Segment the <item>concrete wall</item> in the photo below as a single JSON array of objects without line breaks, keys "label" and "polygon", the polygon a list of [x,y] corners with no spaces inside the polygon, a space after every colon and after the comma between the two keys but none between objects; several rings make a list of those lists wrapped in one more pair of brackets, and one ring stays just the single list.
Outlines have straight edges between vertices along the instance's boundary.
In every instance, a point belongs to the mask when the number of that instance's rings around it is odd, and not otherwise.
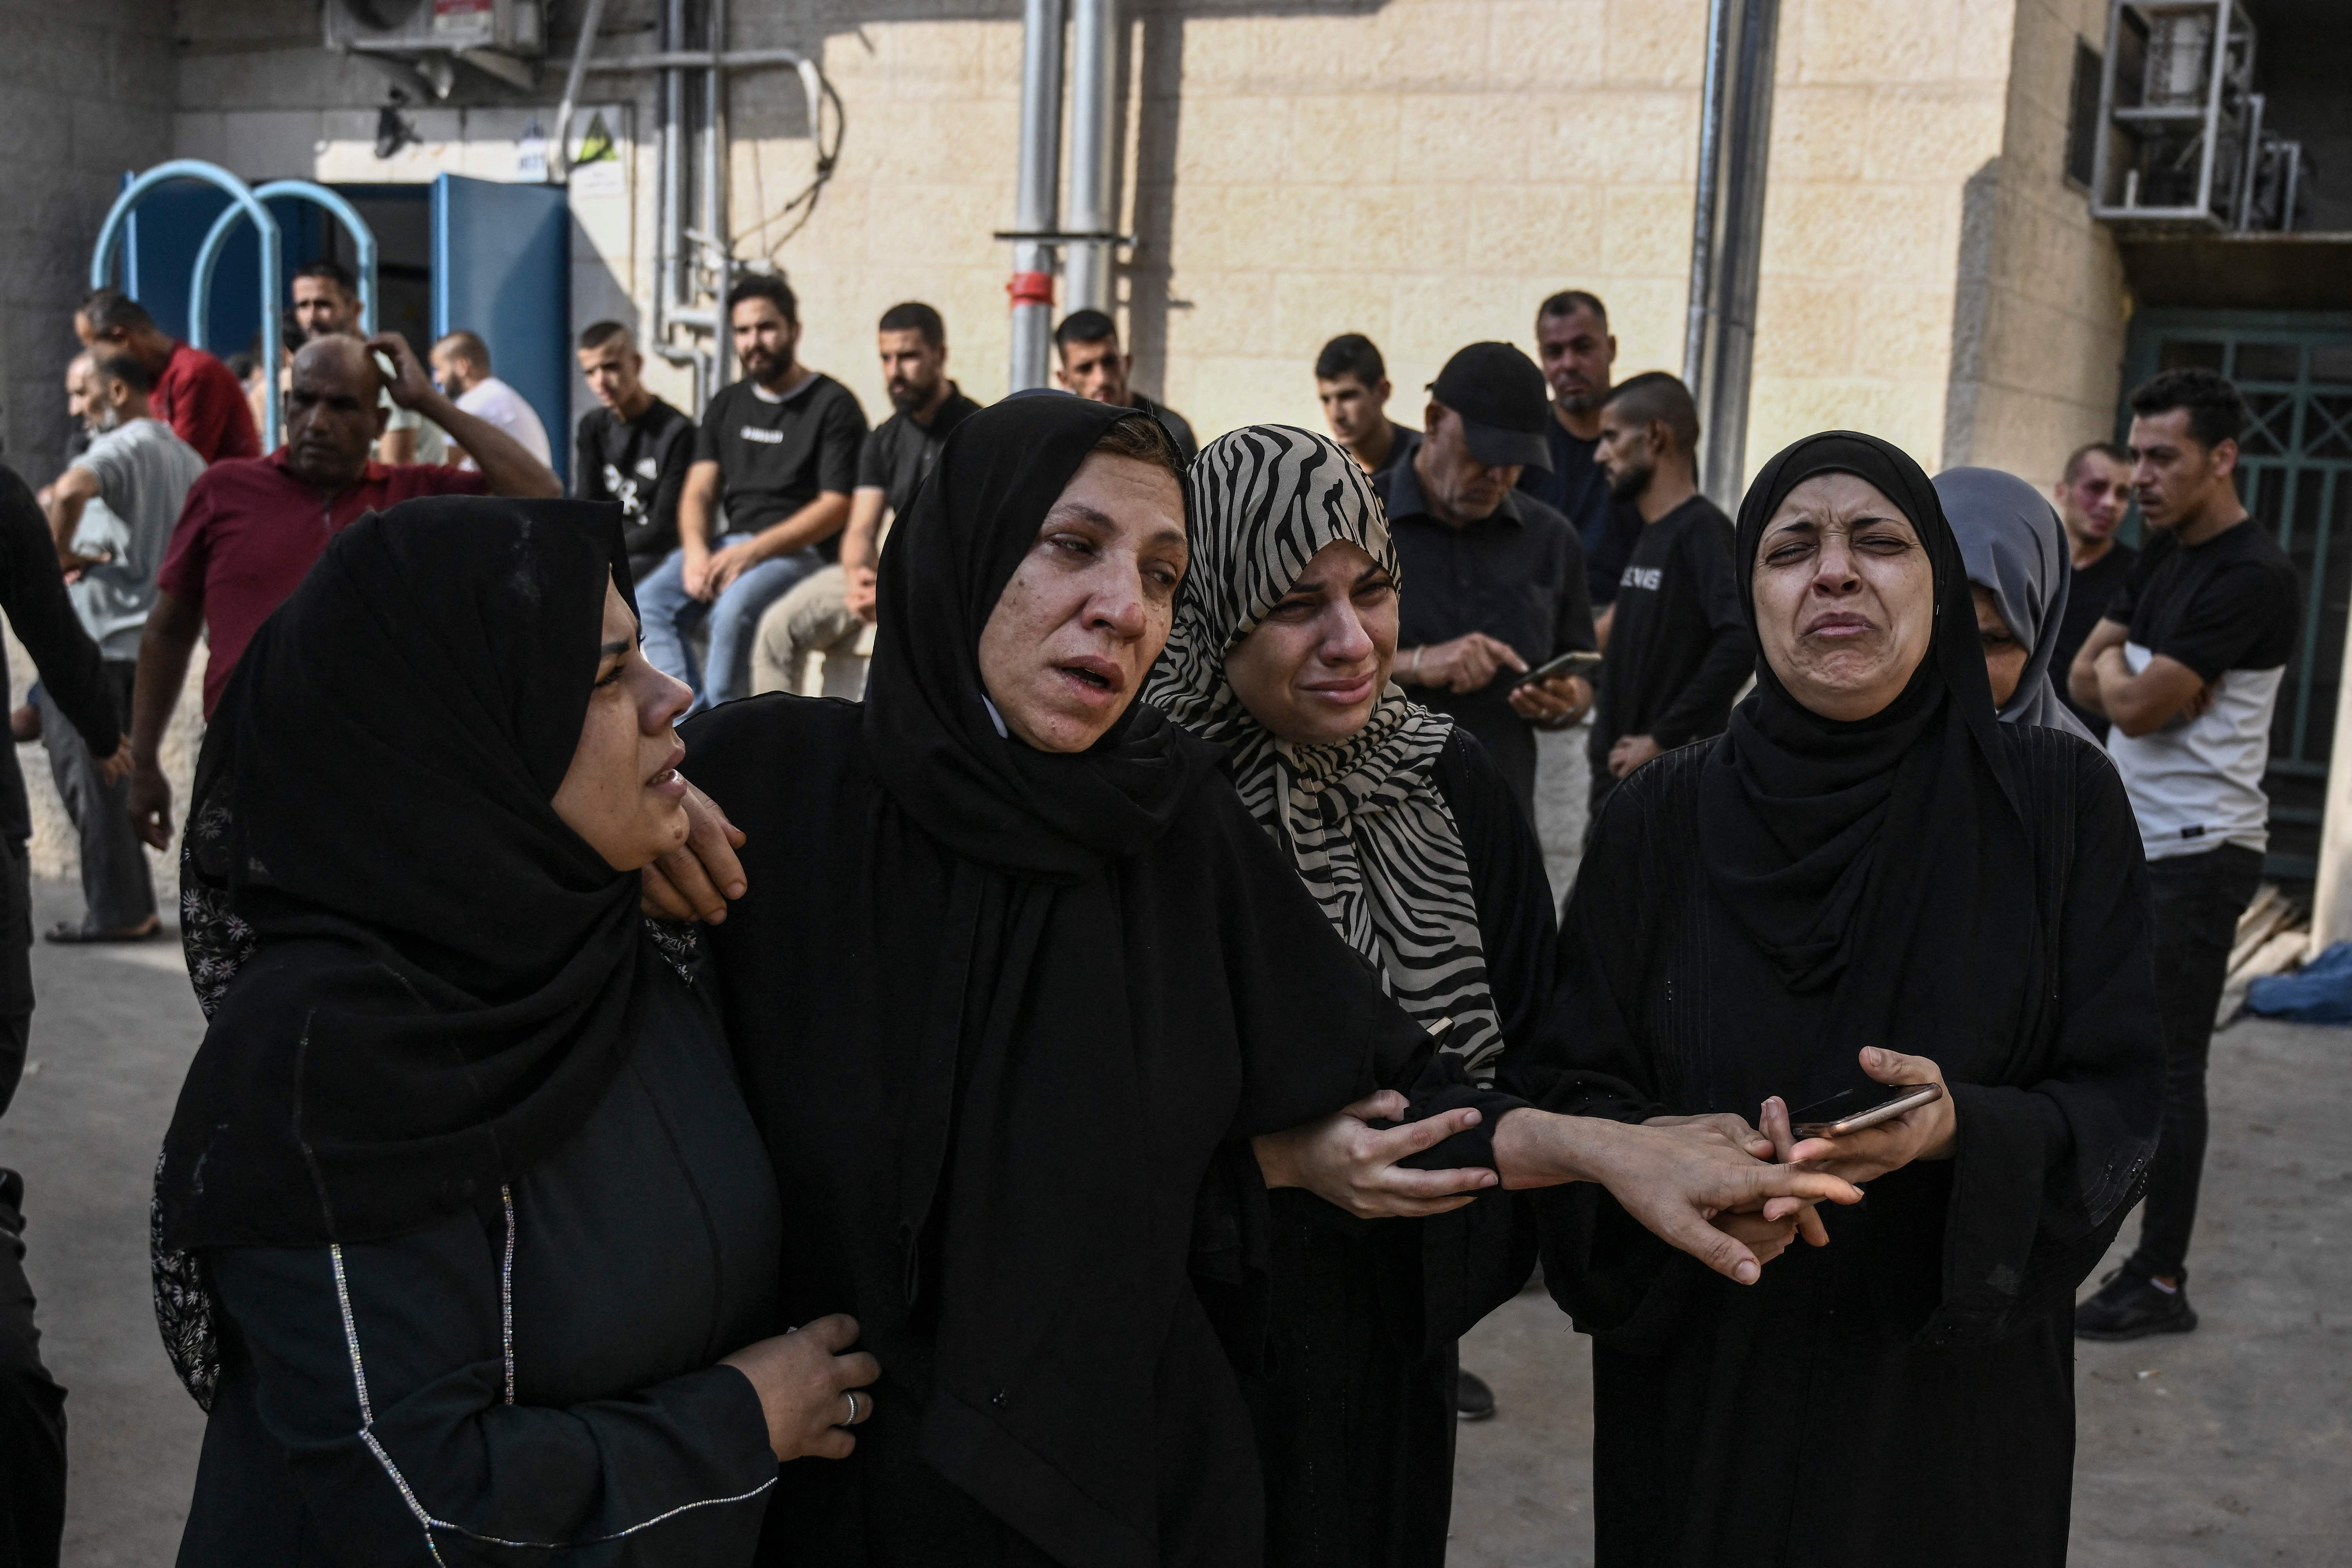
[{"label": "concrete wall", "polygon": [[[1482,337],[1529,342],[1536,301],[1565,286],[1601,292],[1621,341],[1620,374],[1680,365],[1705,0],[1307,0],[1285,5],[1134,0],[1123,7],[1121,226],[1140,239],[1117,282],[1139,384],[1189,414],[1204,437],[1255,418],[1317,424],[1310,358],[1337,331],[1369,331],[1389,354],[1402,417],[1417,423],[1423,387],[1454,347]],[[1802,432],[1843,424],[1888,435],[1927,463],[1995,461],[2042,478],[2068,444],[2102,433],[2120,351],[2121,282],[2112,247],[2059,174],[2073,35],[2103,26],[2103,0],[1784,0],[1748,468]],[[839,170],[804,227],[767,221],[808,180],[813,153],[797,79],[782,70],[737,79],[730,194],[740,253],[784,268],[803,300],[805,361],[846,381],[877,416],[886,407],[872,358],[872,321],[890,303],[920,297],[947,315],[957,377],[982,398],[1005,390],[1007,247],[991,236],[1012,223],[1021,38],[1017,0],[824,0],[801,7],[738,8],[734,44],[814,51],[847,108]],[[302,170],[326,179],[425,179],[440,168],[512,178],[513,142],[535,114],[508,90],[467,79],[483,103],[410,111],[424,143],[386,163],[372,153],[383,79],[315,47],[302,0],[182,0],[183,29],[200,40],[183,66],[177,148],[257,175]],[[655,105],[651,79],[605,76],[593,92],[625,146],[625,179],[576,196],[575,315],[646,314],[652,294]],[[652,0],[620,0],[607,13],[605,51],[647,46]],[[682,374],[656,381],[682,399]],[[558,47],[573,7],[558,6]]]},{"label": "concrete wall", "polygon": [[[1124,224],[1141,239],[1118,284],[1139,384],[1186,412],[1204,437],[1256,418],[1319,425],[1310,361],[1325,340],[1346,330],[1368,331],[1389,355],[1402,417],[1418,424],[1422,390],[1454,348],[1485,337],[1530,343],[1536,303],[1560,287],[1591,288],[1610,301],[1626,370],[1679,365],[1704,11],[1702,0],[1370,0],[1261,7],[1140,2],[1123,7],[1128,154],[1118,181]],[[810,47],[821,26],[824,66],[849,106],[841,174],[809,226],[777,255],[805,300],[807,360],[843,376],[877,410],[881,392],[871,364],[873,319],[901,298],[929,299],[948,316],[959,378],[983,397],[1005,390],[1007,247],[989,237],[1012,224],[1020,48],[1018,5],[952,5],[950,19],[874,20],[891,6],[819,6],[814,26],[798,15],[743,16],[741,42]],[[809,158],[796,89],[786,79],[748,82],[736,101],[735,209],[749,215],[800,184]]]},{"label": "concrete wall", "polygon": [[63,367],[78,348],[70,328],[70,311],[86,289],[91,247],[123,172],[145,167],[170,156],[175,68],[171,0],[0,0],[0,456],[37,488],[55,476],[67,430],[62,384]]},{"label": "concrete wall", "polygon": [[1944,454],[1944,424],[1952,373],[1955,309],[1969,182],[2001,151],[2013,15],[2021,0],[1783,0],[1748,458],[1749,474],[1789,441],[1822,428],[1859,428],[1895,441],[1932,470]]},{"label": "concrete wall", "polygon": [[2085,441],[2113,437],[2130,300],[2111,231],[2089,216],[2086,195],[2063,174],[2074,39],[2102,40],[2106,9],[2103,0],[2018,0],[2000,153],[1970,181],[1963,204],[1967,220],[1956,298],[1952,374],[1941,454],[1948,464],[1970,463],[2011,469],[2045,485],[2056,481],[2067,454]]}]

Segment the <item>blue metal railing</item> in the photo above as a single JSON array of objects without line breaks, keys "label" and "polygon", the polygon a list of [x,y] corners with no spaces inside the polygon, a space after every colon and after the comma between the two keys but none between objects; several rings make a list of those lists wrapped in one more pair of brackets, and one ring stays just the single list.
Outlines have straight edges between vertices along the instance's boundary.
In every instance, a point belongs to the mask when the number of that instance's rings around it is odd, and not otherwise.
[{"label": "blue metal railing", "polygon": [[[281,281],[282,247],[279,226],[253,190],[227,170],[205,161],[184,159],[160,164],[133,178],[122,190],[107,216],[93,253],[89,285],[97,289],[111,283],[115,260],[132,210],[152,189],[174,179],[192,179],[213,184],[230,195],[232,212],[242,211],[254,220],[260,238],[260,294],[265,396],[264,450],[274,449],[281,439],[281,412],[276,368],[282,351],[277,301]],[[194,309],[203,309],[200,296]]]},{"label": "blue metal railing", "polygon": [[[259,203],[285,196],[311,201],[339,220],[353,240],[357,258],[361,334],[365,337],[376,330],[378,267],[376,240],[370,227],[347,200],[332,190],[306,180],[282,180],[262,184],[251,193]],[[219,258],[237,223],[248,214],[244,205],[232,204],[220,214],[200,247],[192,276],[190,312],[190,342],[206,349],[211,284]]]}]

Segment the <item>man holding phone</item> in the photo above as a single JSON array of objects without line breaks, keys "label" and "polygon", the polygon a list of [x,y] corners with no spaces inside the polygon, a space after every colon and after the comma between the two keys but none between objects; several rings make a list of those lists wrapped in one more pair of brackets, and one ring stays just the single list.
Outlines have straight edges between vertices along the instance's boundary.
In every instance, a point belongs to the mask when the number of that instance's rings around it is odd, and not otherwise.
[{"label": "man holding phone", "polygon": [[1409,458],[1372,476],[1387,513],[1408,590],[1402,598],[1395,677],[1418,701],[1453,717],[1490,752],[1531,824],[1537,757],[1533,728],[1563,729],[1580,721],[1592,705],[1591,684],[1571,668],[1526,682],[1519,678],[1570,651],[1591,651],[1597,647],[1580,546],[1575,529],[1560,512],[1516,487],[1523,469],[1552,462],[1543,426],[1550,416],[1543,374],[1523,353],[1507,343],[1484,342],[1457,352],[1431,385],[1423,437]]},{"label": "man holding phone", "polygon": [[1654,372],[1635,376],[1607,392],[1601,412],[1597,454],[1614,502],[1633,506],[1643,524],[1618,582],[1610,640],[1589,748],[1591,770],[1588,837],[1615,784],[1661,752],[1723,731],[1733,700],[1753,668],[1756,648],[1738,595],[1732,521],[1696,488],[1695,452],[1700,428],[1695,401],[1678,377]]}]

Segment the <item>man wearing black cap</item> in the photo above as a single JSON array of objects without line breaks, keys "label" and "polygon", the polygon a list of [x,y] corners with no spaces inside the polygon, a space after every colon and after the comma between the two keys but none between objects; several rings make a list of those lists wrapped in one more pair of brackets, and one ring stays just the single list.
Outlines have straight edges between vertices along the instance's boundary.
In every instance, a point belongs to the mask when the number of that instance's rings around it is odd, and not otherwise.
[{"label": "man wearing black cap", "polygon": [[1591,704],[1591,688],[1582,677],[1566,672],[1524,685],[1519,678],[1562,653],[1597,647],[1581,551],[1576,531],[1560,512],[1516,487],[1525,468],[1549,468],[1552,459],[1543,427],[1549,417],[1544,376],[1522,352],[1505,342],[1482,342],[1457,352],[1431,385],[1423,437],[1410,458],[1374,475],[1405,574],[1394,672],[1417,700],[1452,716],[1487,747],[1532,823],[1537,751],[1531,727],[1563,728],[1577,722]]}]

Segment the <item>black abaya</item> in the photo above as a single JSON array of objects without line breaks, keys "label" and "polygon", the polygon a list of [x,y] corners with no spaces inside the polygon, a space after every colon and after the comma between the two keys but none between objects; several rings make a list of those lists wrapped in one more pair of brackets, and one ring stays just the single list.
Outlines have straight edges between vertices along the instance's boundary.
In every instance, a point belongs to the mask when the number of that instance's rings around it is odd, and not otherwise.
[{"label": "black abaya", "polygon": [[[2032,902],[2012,927],[2024,970],[1979,1031],[1895,1042],[1937,1059],[1952,1088],[1962,1143],[1957,1159],[1890,1172],[1853,1209],[1820,1205],[1832,1242],[1824,1250],[1794,1244],[1746,1289],[1718,1278],[1642,1229],[1591,1184],[1543,1193],[1546,1278],[1557,1300],[1594,1340],[1596,1513],[1601,1568],[1858,1568],[2057,1564],[2064,1560],[2074,1451],[2072,1294],[2123,1221],[2130,1187],[2085,1231],[2079,1205],[2105,1173],[2074,1146],[2055,1084],[2155,1108],[2158,1068],[2143,857],[2117,779],[2098,752],[2056,731],[2002,726],[2012,772],[2032,817]],[[1531,1091],[1564,1068],[1622,1077],[1650,1098],[1612,1106],[1572,1093],[1549,1107],[1626,1116],[1731,1110],[1751,1118],[1764,1095],[1792,1093],[1749,1054],[1758,1044],[1842,1047],[1828,994],[1787,991],[1707,881],[1696,849],[1704,745],[1671,753],[1635,773],[1610,800],[1562,926],[1559,1054],[1528,1063]],[[1956,964],[1905,1016],[1926,1032],[1971,977]],[[1970,1135],[2002,1123],[2034,1139],[2035,1158],[2014,1158],[2015,1139]]]},{"label": "black abaya", "polygon": [[689,942],[648,931],[635,874],[617,870],[555,811],[594,696],[607,594],[628,589],[616,508],[572,502],[418,501],[349,528],[247,647],[208,737],[186,841],[190,969],[211,1023],[181,1095],[155,1180],[156,1301],[168,1352],[211,1419],[180,1560],[184,1563],[506,1563],[521,1554],[605,1565],[743,1562],[777,1471],[758,1394],[722,1357],[772,1331],[777,1197],[709,1003],[688,987]]},{"label": "black abaya", "polygon": [[[1287,1568],[1423,1568],[1444,1563],[1450,1523],[1455,1431],[1455,1340],[1521,1287],[1533,1268],[1536,1242],[1528,1194],[1489,1192],[1464,1209],[1418,1221],[1358,1221],[1303,1191],[1274,1193],[1270,1341],[1262,1386],[1251,1390],[1269,1489],[1269,1561]],[[1540,848],[1500,770],[1467,730],[1454,729],[1431,775],[1459,828],[1475,899],[1488,983],[1501,1035],[1509,1041],[1531,1037],[1542,1023],[1553,987],[1555,919]]]},{"label": "black abaya", "polygon": [[[1823,1205],[1829,1247],[1792,1247],[1743,1289],[1664,1247],[1591,1185],[1539,1194],[1548,1280],[1595,1345],[1598,1542],[1603,1568],[2062,1563],[2073,1450],[2070,1300],[2127,1212],[2152,1149],[2159,1089],[2145,874],[2136,828],[2111,764],[2073,736],[1995,721],[1959,555],[1925,474],[1885,442],[1841,434],[1809,438],[1766,466],[1739,520],[1744,596],[1764,526],[1790,489],[1812,472],[1861,473],[1911,518],[1934,568],[1936,616],[1929,649],[1902,695],[1871,720],[1832,724],[1798,705],[1767,666],[1724,737],[1662,757],[1631,776],[1606,805],[1562,925],[1559,1008],[1550,1029],[1511,1065],[1519,1081],[1549,1109],[1625,1116],[1727,1111],[1750,1117],[1770,1094],[1797,1106],[1857,1079],[1856,1052],[1873,1045],[1935,1060],[1951,1090],[1958,1131],[1954,1156],[1886,1173],[1851,1210]],[[1633,1088],[1597,1090],[1593,1073]]]},{"label": "black abaya", "polygon": [[961,425],[882,559],[880,636],[864,707],[780,697],[729,705],[689,725],[688,771],[743,827],[749,890],[714,933],[725,1013],[786,1207],[786,1317],[847,1309],[884,1368],[874,1415],[847,1462],[789,1467],[771,1518],[765,1561],[857,1565],[1057,1562],[1074,1568],[1246,1567],[1264,1554],[1256,1457],[1230,1354],[1254,1363],[1263,1337],[1265,1205],[1247,1137],[1306,1122],[1414,1070],[1428,1043],[1344,945],[1214,767],[1214,752],[1139,706],[1085,753],[1034,752],[995,727],[977,672],[979,633],[1055,497],[1110,425],[1134,413],[1059,396],[1012,399]]}]

